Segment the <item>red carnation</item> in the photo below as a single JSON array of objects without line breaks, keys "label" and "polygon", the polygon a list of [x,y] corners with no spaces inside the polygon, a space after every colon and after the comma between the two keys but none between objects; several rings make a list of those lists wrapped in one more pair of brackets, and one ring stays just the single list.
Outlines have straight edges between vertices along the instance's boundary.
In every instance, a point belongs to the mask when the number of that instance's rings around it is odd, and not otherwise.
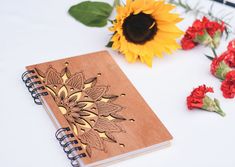
[{"label": "red carnation", "polygon": [[215,112],[221,115],[221,116],[225,116],[225,114],[220,107],[219,102],[217,99],[212,100],[211,98],[206,95],[206,93],[210,92],[213,93],[213,88],[209,87],[206,87],[206,85],[203,85],[196,88],[191,92],[190,96],[187,97],[187,103],[188,109],[192,110],[193,109],[195,108],[204,110],[212,112]]},{"label": "red carnation", "polygon": [[218,68],[220,63],[224,60],[224,55],[220,55],[222,56],[216,57],[212,60],[211,67],[211,69],[210,70],[212,75],[216,75],[217,68]]},{"label": "red carnation", "polygon": [[232,52],[235,52],[235,38],[234,40],[230,41],[227,47],[228,50]]},{"label": "red carnation", "polygon": [[184,50],[188,50],[193,48],[198,44],[192,40],[191,37],[192,36],[187,35],[184,37],[183,38],[181,41],[181,45]]},{"label": "red carnation", "polygon": [[235,67],[235,52],[232,52],[228,50],[223,53],[224,56],[224,60],[226,64],[230,67]]},{"label": "red carnation", "polygon": [[223,22],[221,24],[215,21],[211,21],[207,20],[209,21],[205,22],[205,26],[207,31],[211,37],[215,37],[214,36],[217,31],[223,32],[225,28],[225,26]]},{"label": "red carnation", "polygon": [[231,41],[230,41],[227,47],[228,50],[224,53],[226,55],[224,59],[225,62],[231,67],[235,67],[235,39]]},{"label": "red carnation", "polygon": [[212,92],[213,94],[213,88],[207,87],[205,85],[201,85],[203,86],[200,86],[192,91],[190,96],[187,97],[187,105],[190,110],[194,108],[202,108],[203,106],[203,99],[205,98],[205,94],[208,92]]},{"label": "red carnation", "polygon": [[204,32],[205,26],[206,25],[202,24],[204,23],[199,20],[195,20],[192,26],[193,31],[197,34],[195,35],[200,35],[200,36],[204,35],[205,31]]},{"label": "red carnation", "polygon": [[228,50],[221,54],[219,57],[215,57],[212,61],[211,65],[211,69],[210,70],[212,74],[218,78],[222,79],[223,81],[225,78],[227,73],[233,69],[230,68],[235,67],[235,40],[231,40],[233,41],[230,41],[227,47]]},{"label": "red carnation", "polygon": [[229,72],[226,75],[226,77],[224,81],[222,82],[221,89],[223,93],[223,96],[226,98],[234,98],[235,96],[235,70],[233,70]]},{"label": "red carnation", "polygon": [[223,21],[221,24],[219,22],[213,21],[208,20],[206,17],[203,17],[202,21],[197,19],[198,20],[195,20],[191,27],[188,28],[184,36],[181,41],[182,48],[185,50],[191,49],[197,45],[198,43],[206,45],[210,45],[211,47],[215,48],[218,46],[220,39],[221,36],[225,28]]},{"label": "red carnation", "polygon": [[225,77],[227,73],[227,72],[231,71],[231,69],[226,63],[224,60],[226,55],[224,54],[220,55],[222,56],[216,57],[212,60],[212,61],[210,70],[212,75],[216,76],[218,78],[223,80]]}]

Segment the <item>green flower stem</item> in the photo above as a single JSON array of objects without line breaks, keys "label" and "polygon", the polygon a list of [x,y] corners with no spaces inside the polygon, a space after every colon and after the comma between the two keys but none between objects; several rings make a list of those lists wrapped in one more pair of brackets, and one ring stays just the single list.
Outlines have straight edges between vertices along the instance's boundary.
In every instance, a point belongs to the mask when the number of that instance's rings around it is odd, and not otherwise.
[{"label": "green flower stem", "polygon": [[113,4],[113,8],[114,8],[120,5],[120,0],[114,0]]},{"label": "green flower stem", "polygon": [[211,48],[215,58],[217,58],[218,57],[216,52],[215,49],[216,48]]},{"label": "green flower stem", "polygon": [[[210,11],[206,12],[205,12],[201,10],[200,9],[202,8],[198,2],[194,7],[192,7],[186,2],[182,2],[182,0],[168,0],[168,2],[174,4],[174,5],[182,7],[182,8],[186,10],[184,11],[187,12],[185,13],[190,12],[196,15],[196,17],[199,13],[200,14],[204,16],[208,17],[216,21],[224,22],[224,24],[230,27],[232,27],[229,23],[225,21],[221,18],[217,17],[218,16],[213,15],[211,11],[213,7],[213,4],[210,8]],[[227,15],[231,14],[229,13],[227,14],[225,15]]]},{"label": "green flower stem", "polygon": [[[220,14],[222,13],[212,14],[213,4],[211,5],[209,11],[207,12],[203,12],[205,11],[201,10],[202,8],[202,6],[200,6],[200,0],[195,6],[191,6],[186,2],[188,1],[176,0],[167,0],[168,2],[180,7],[184,9],[185,13],[186,13],[190,12],[196,16],[201,15],[216,21],[219,21],[221,24],[223,21],[226,26],[225,29],[226,39],[228,38],[229,34],[234,33],[232,29],[232,27],[229,22],[233,18],[228,18],[229,15],[232,15],[232,13],[226,13],[223,15]],[[218,17],[216,16],[222,16]]]},{"label": "green flower stem", "polygon": [[207,96],[205,96],[205,98],[203,100],[203,105],[202,109],[203,109],[210,112],[214,112],[224,117],[226,115],[221,108],[220,105],[219,101],[215,98],[214,100]]}]

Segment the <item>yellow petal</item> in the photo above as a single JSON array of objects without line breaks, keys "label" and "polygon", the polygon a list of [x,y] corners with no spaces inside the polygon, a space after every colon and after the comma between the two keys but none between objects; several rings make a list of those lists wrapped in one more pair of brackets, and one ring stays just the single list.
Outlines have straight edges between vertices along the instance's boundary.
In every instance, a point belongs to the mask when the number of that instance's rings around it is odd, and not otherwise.
[{"label": "yellow petal", "polygon": [[[113,26],[109,28],[111,32],[116,32],[111,39],[113,43],[112,48],[120,52],[125,55],[125,59],[129,62],[135,62],[139,58],[142,62],[146,64],[150,67],[152,66],[152,61],[154,56],[161,57],[166,53],[171,54],[175,50],[180,48],[180,46],[177,42],[176,39],[180,37],[184,33],[175,25],[183,19],[177,14],[173,13],[170,11],[176,7],[170,4],[166,4],[164,1],[160,0],[156,1],[157,0],[127,0],[125,6],[119,6],[116,8],[117,12],[116,20],[113,24]],[[148,41],[143,44],[138,44],[127,41],[123,33],[123,24],[126,18],[130,16],[130,14],[137,14],[142,13],[149,14],[155,19],[158,29],[156,35],[152,39]]]}]

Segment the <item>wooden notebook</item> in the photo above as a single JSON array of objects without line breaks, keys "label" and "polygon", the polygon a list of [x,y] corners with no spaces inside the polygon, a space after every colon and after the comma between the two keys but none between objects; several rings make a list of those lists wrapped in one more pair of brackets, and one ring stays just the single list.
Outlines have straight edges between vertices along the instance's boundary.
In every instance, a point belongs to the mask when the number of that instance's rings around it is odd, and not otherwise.
[{"label": "wooden notebook", "polygon": [[128,79],[109,54],[105,51],[93,53],[54,61],[33,65],[26,67],[27,71],[21,76],[30,92],[36,104],[42,104],[45,108],[51,118],[57,129],[56,136],[68,157],[71,161],[72,166],[98,166],[124,158],[151,150],[167,144],[173,138]]}]

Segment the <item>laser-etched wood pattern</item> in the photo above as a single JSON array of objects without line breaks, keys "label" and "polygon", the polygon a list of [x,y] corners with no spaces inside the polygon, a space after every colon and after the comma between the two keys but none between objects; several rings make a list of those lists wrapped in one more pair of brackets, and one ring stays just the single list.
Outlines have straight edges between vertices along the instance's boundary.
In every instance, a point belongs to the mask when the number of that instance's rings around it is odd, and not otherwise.
[{"label": "laser-etched wood pattern", "polygon": [[42,97],[51,109],[62,127],[70,127],[74,132],[75,137],[80,141],[83,147],[90,156],[88,156],[82,159],[85,164],[90,164],[98,161],[103,160],[155,145],[172,139],[172,137],[164,126],[128,79],[111,57],[106,51],[103,51],[94,53],[38,64],[27,67],[28,70],[34,69],[40,77],[44,85],[48,90],[49,96]]},{"label": "laser-etched wood pattern", "polygon": [[113,133],[126,132],[118,125],[120,121],[125,121],[126,119],[118,113],[124,108],[120,105],[113,102],[119,97],[116,95],[108,94],[108,85],[97,85],[97,76],[86,79],[83,72],[79,72],[72,74],[69,69],[69,63],[65,63],[65,67],[59,72],[51,66],[44,72],[38,68],[35,68],[39,76],[46,86],[51,95],[64,116],[72,128],[74,132],[84,146],[87,153],[89,157],[92,157],[92,150],[97,149],[103,151],[107,151],[105,144],[107,142],[115,143],[117,142],[116,138],[111,134]]}]

